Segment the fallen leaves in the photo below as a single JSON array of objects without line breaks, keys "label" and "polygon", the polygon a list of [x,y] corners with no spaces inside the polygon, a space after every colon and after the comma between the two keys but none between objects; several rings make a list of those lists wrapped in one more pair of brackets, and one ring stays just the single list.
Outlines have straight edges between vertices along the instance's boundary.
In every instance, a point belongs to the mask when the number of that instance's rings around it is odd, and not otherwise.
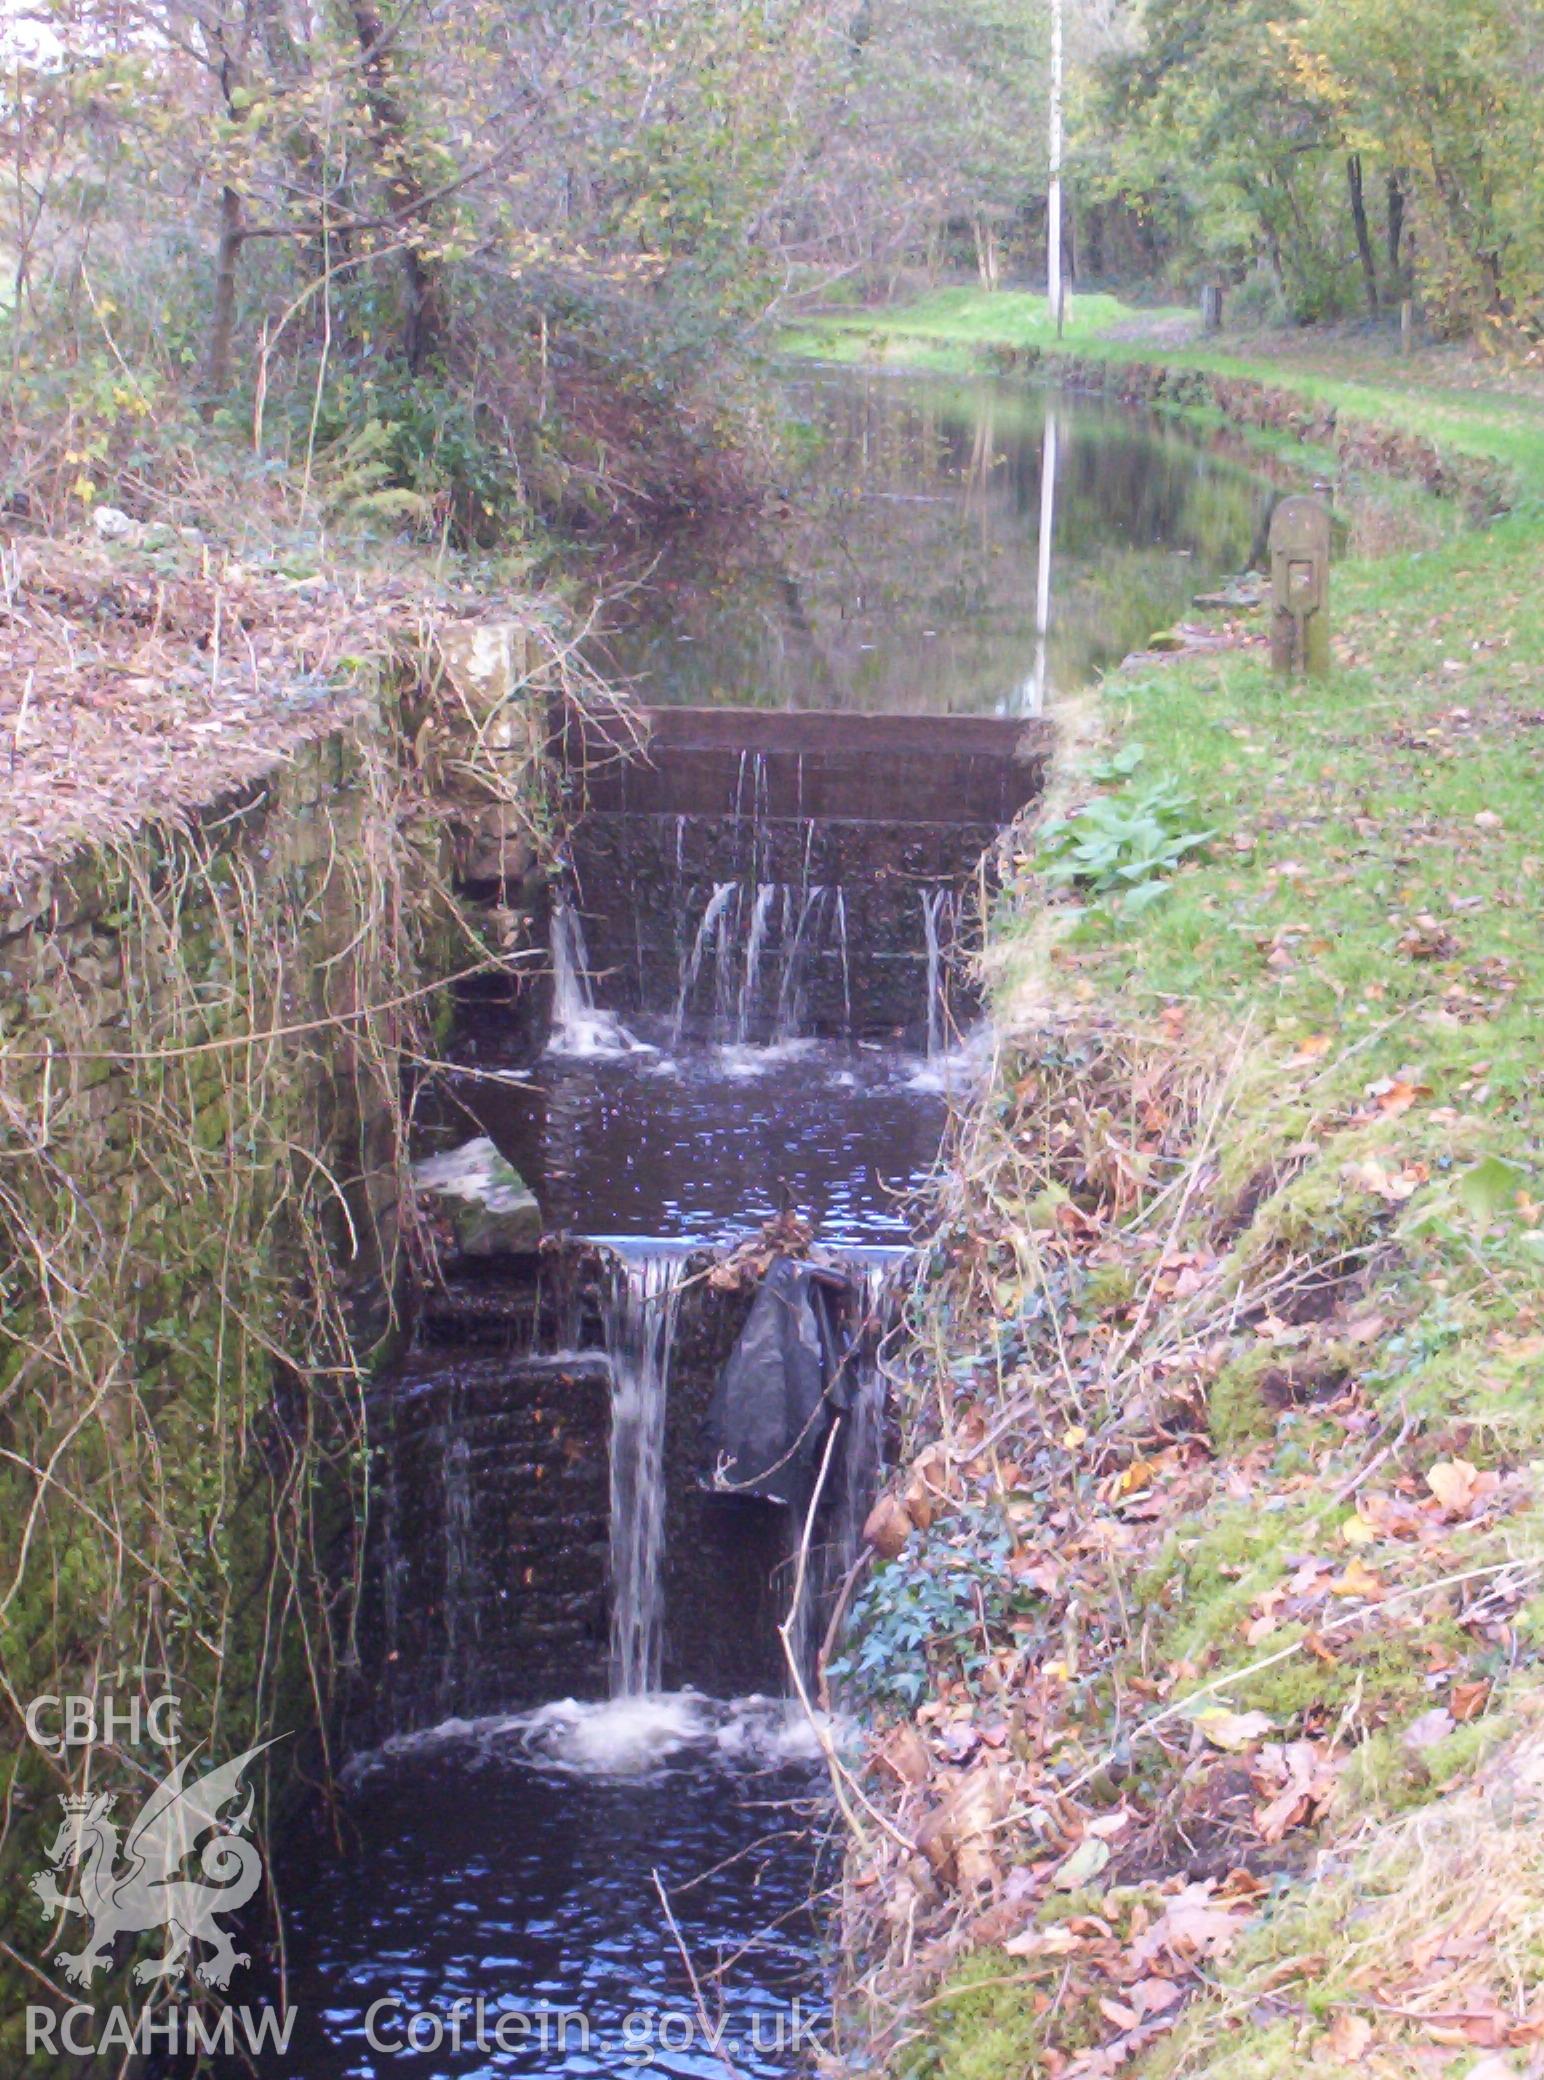
[{"label": "fallen leaves", "polygon": [[1252,1772],[1258,1788],[1269,1795],[1254,1815],[1256,1829],[1264,1843],[1277,1844],[1290,1829],[1313,1824],[1333,1795],[1338,1768],[1325,1749],[1309,1739],[1285,1744],[1269,1744],[1262,1750]]},{"label": "fallen leaves", "polygon": [[254,780],[319,737],[333,733],[363,712],[361,658],[383,662],[399,640],[420,652],[428,633],[440,638],[519,614],[526,639],[554,662],[564,646],[545,616],[508,600],[454,606],[409,591],[399,579],[354,577],[345,587],[329,577],[303,586],[164,531],[166,542],[134,553],[76,540],[15,538],[13,586],[0,617],[0,731],[11,750],[0,842],[0,880],[26,884],[90,835],[103,840],[123,835],[152,816],[177,816]]},{"label": "fallen leaves", "polygon": [[886,1490],[873,1505],[864,1523],[862,1533],[864,1541],[878,1552],[881,1558],[888,1560],[898,1558],[915,1528],[900,1496]]},{"label": "fallen leaves", "polygon": [[1396,942],[1396,951],[1407,958],[1418,961],[1448,960],[1456,958],[1462,951],[1460,942],[1450,929],[1429,913],[1421,913],[1402,933]]},{"label": "fallen leaves", "polygon": [[1368,1567],[1358,1554],[1354,1554],[1345,1569],[1330,1585],[1332,1595],[1343,1598],[1356,1598],[1369,1601],[1380,1600],[1387,1592],[1387,1585],[1382,1577]]},{"label": "fallen leaves", "polygon": [[1374,2037],[1373,2026],[1367,2019],[1343,2009],[1336,2017],[1324,2039],[1325,2047],[1333,2058],[1347,2064],[1360,2063]]},{"label": "fallen leaves", "polygon": [[1274,1723],[1268,1714],[1258,1711],[1239,1713],[1220,1706],[1211,1706],[1192,1714],[1192,1722],[1209,1744],[1225,1752],[1237,1753],[1256,1742],[1273,1729]]},{"label": "fallen leaves", "polygon": [[[1429,1203],[1445,1206],[1483,1143],[1475,1099],[1445,1051],[1311,1074],[1338,1054],[1342,1030],[1308,1030],[1306,1017],[1264,1064],[1280,1094],[1284,1055],[1301,1071],[1288,1102],[1331,1096],[1236,1171],[1227,1204],[1202,1211],[1214,1173],[1200,1169],[1193,1218],[1175,1219],[1183,1097],[1148,1071],[1079,1093],[1076,1120],[1045,1103],[1067,1053],[1016,1065],[1006,1142],[1037,1185],[1027,1230],[1041,1266],[1029,1275],[1009,1181],[957,1247],[993,1330],[972,1367],[954,1357],[972,1330],[968,1308],[948,1317],[945,1422],[968,1512],[996,1498],[1013,1535],[1000,1575],[1024,1595],[1007,1648],[994,1637],[968,1668],[930,1671],[940,1715],[917,1720],[928,1776],[908,1741],[876,1763],[908,1818],[942,1807],[989,1753],[1001,1766],[1005,1818],[979,1837],[984,1862],[972,1878],[940,1819],[894,1895],[890,1928],[947,1961],[974,1945],[1007,1951],[1042,2016],[1055,2080],[1090,2080],[1128,2068],[1200,1986],[1255,1970],[1241,1941],[1270,1885],[1274,1915],[1335,1831],[1341,1774],[1371,1736],[1382,1736],[1400,1780],[1436,1793],[1468,1743],[1442,1744],[1497,1709],[1490,1672],[1509,1665],[1532,1575],[1490,1567],[1530,1499],[1532,1473],[1486,1467],[1493,1433],[1467,1419],[1428,1424],[1402,1400],[1425,1292],[1411,1290],[1399,1254],[1415,1224],[1387,1218],[1438,1178]],[[1302,2018],[1301,2058],[1352,2065],[1388,2037],[1369,2000]],[[1534,1315],[1475,1349],[1476,1369],[1524,1389],[1544,1344]],[[1324,1229],[1260,1266],[1259,1240],[1304,1173],[1308,1215],[1333,1207]],[[947,1489],[918,1497],[932,1524],[920,1531],[900,1493],[910,1540],[949,1538],[959,1502]],[[977,1409],[1007,1409],[1021,1399],[1034,1419],[981,1446]],[[1155,1043],[1165,1064],[1184,1057],[1194,1036],[1171,1003]],[[1160,1221],[1144,1228],[1134,1176],[1168,1189]],[[1307,926],[1284,927],[1271,946],[1307,967]],[[1372,1231],[1376,1249],[1336,1258],[1326,1239]],[[1021,1302],[1038,1280],[1048,1302],[1042,1326],[1025,1328]],[[1216,1882],[1234,1856],[1255,1870]],[[1436,942],[1408,957],[1446,957]]]},{"label": "fallen leaves", "polygon": [[889,1773],[898,1784],[916,1789],[927,1782],[932,1771],[928,1748],[915,1725],[908,1721],[901,1721],[885,1735],[875,1753],[874,1761],[878,1768]]},{"label": "fallen leaves", "polygon": [[946,1449],[936,1444],[924,1449],[911,1464],[903,1493],[886,1490],[873,1505],[864,1523],[862,1537],[885,1559],[897,1559],[915,1530],[927,1531],[941,1511],[962,1494],[962,1479]]},{"label": "fallen leaves", "polygon": [[1007,1789],[1004,1771],[995,1757],[987,1754],[965,1771],[929,1810],[915,1832],[916,1845],[939,1880],[954,1887],[967,1901],[988,1894],[1001,1876],[994,1835],[1006,1805]]},{"label": "fallen leaves", "polygon": [[1433,1094],[1430,1086],[1412,1081],[1402,1077],[1391,1078],[1383,1077],[1366,1087],[1366,1095],[1373,1100],[1378,1112],[1389,1118],[1398,1117],[1411,1109],[1419,1099],[1429,1097]]},{"label": "fallen leaves", "polygon": [[1453,1685],[1450,1694],[1450,1709],[1455,1720],[1461,1723],[1468,1723],[1481,1717],[1489,1703],[1492,1686],[1487,1679]]},{"label": "fallen leaves", "polygon": [[1252,1900],[1238,1906],[1216,1902],[1214,1882],[1209,1880],[1188,1884],[1166,1907],[1157,1920],[1131,1944],[1132,1965],[1144,1973],[1164,1960],[1181,1970],[1228,1955],[1254,1913]]},{"label": "fallen leaves", "polygon": [[1396,1205],[1406,1203],[1430,1178],[1430,1165],[1419,1161],[1407,1161],[1397,1166],[1392,1162],[1377,1158],[1369,1158],[1344,1164],[1340,1175],[1355,1189]]},{"label": "fallen leaves", "polygon": [[[1467,1461],[1461,1460],[1439,1461],[1431,1467],[1426,1476],[1427,1485],[1446,1513],[1456,1516],[1467,1514],[1475,1499],[1482,1478],[1477,1468]],[[1490,1483],[1497,1486],[1498,1478],[1493,1475]]]},{"label": "fallen leaves", "polygon": [[1305,1067],[1321,1061],[1328,1053],[1332,1044],[1331,1037],[1326,1034],[1309,1035],[1300,1041],[1295,1052],[1289,1059],[1288,1067]]},{"label": "fallen leaves", "polygon": [[1089,1833],[1076,1848],[1057,1872],[1052,1882],[1055,1890],[1078,1891],[1093,1882],[1110,1863],[1112,1852],[1107,1842]]}]

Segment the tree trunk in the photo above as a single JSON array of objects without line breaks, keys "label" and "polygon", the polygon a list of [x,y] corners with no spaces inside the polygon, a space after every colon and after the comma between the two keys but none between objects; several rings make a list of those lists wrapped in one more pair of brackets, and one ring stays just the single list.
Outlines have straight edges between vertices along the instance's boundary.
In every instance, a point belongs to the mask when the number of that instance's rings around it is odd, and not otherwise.
[{"label": "tree trunk", "polygon": [[999,279],[999,258],[995,227],[989,220],[975,215],[972,220],[980,286],[987,291],[996,291]]},{"label": "tree trunk", "polygon": [[1398,301],[1404,297],[1407,283],[1403,252],[1406,199],[1404,185],[1399,171],[1391,171],[1386,178],[1386,250],[1388,275],[1392,300]]},{"label": "tree trunk", "polygon": [[1365,202],[1363,170],[1360,154],[1351,152],[1346,162],[1351,209],[1359,255],[1370,313],[1376,318],[1380,305],[1377,273]]},{"label": "tree trunk", "polygon": [[[205,395],[200,411],[207,419],[230,389],[239,261],[244,238],[243,209],[240,191],[228,180],[222,185],[211,325],[206,347],[203,375]],[[218,77],[226,113],[233,123],[241,121],[234,97],[238,71],[229,54],[222,51]]]},{"label": "tree trunk", "polygon": [[929,288],[936,287],[941,277],[943,268],[943,227],[935,221],[929,224],[925,242],[925,273]]},{"label": "tree trunk", "polygon": [[1087,278],[1096,282],[1106,273],[1105,253],[1105,204],[1096,201],[1083,212],[1078,225],[1087,259]]},{"label": "tree trunk", "polygon": [[204,359],[203,384],[206,395],[201,409],[207,418],[229,391],[235,321],[238,265],[244,237],[242,204],[238,190],[228,184],[221,189],[219,234],[217,248],[212,315]]},{"label": "tree trunk", "polygon": [[426,191],[415,161],[406,106],[398,91],[388,33],[374,0],[351,0],[351,12],[363,60],[366,99],[377,140],[382,174],[392,210],[400,219],[403,298],[402,353],[410,371],[417,374],[444,340],[445,322],[441,268],[423,249]]}]

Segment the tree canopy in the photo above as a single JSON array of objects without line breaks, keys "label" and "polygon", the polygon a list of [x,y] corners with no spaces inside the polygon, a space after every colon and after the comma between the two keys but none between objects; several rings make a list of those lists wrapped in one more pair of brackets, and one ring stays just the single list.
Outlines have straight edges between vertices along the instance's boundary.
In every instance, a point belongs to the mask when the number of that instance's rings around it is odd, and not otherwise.
[{"label": "tree canopy", "polygon": [[[0,332],[13,380],[5,480],[52,511],[90,496],[154,425],[210,420],[240,434],[258,456],[330,457],[345,484],[470,540],[527,511],[571,527],[644,521],[727,493],[735,346],[800,297],[883,293],[908,275],[974,268],[985,285],[1044,272],[1048,0],[284,0],[42,0],[11,14],[0,106],[6,166]],[[1071,0],[1071,265],[1077,282],[1191,292],[1207,277],[1244,285],[1259,311],[1310,320],[1422,298],[1442,330],[1533,339],[1544,315],[1543,0]]]}]

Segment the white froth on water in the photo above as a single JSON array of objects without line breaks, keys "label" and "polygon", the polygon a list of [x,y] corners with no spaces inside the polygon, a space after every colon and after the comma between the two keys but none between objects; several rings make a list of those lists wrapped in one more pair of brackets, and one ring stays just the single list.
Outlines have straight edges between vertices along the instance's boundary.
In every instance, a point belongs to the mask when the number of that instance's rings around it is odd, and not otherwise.
[{"label": "white froth on water", "polygon": [[904,1080],[904,1087],[920,1093],[940,1093],[957,1097],[969,1091],[982,1077],[990,1044],[990,1032],[984,1028],[979,1028],[956,1046],[918,1063],[914,1069]]},{"label": "white froth on water", "polygon": [[578,911],[560,897],[554,900],[551,943],[553,966],[552,1030],[546,1050],[549,1055],[592,1059],[656,1053],[656,1049],[634,1036],[614,1014],[595,1005],[591,980],[589,957]]},{"label": "white froth on water", "polygon": [[794,1039],[761,1045],[743,1044],[726,1044],[716,1050],[716,1062],[721,1074],[731,1080],[746,1080],[763,1075],[777,1067],[813,1053],[818,1043],[808,1039]]},{"label": "white froth on water", "polygon": [[706,1700],[685,1692],[623,1697],[592,1704],[563,1701],[546,1705],[525,1716],[519,1736],[533,1759],[578,1775],[625,1776],[645,1774],[689,1746],[699,1745],[709,1737],[712,1724]]},{"label": "white froth on water", "polygon": [[352,1782],[398,1759],[438,1747],[466,1749],[481,1764],[516,1761],[575,1777],[622,1778],[650,1776],[682,1756],[728,1768],[773,1768],[819,1762],[823,1735],[833,1722],[813,1720],[795,1701],[756,1695],[725,1701],[685,1691],[623,1697],[601,1702],[555,1701],[520,1714],[448,1719],[433,1727],[396,1737],[350,1760],[343,1777]]}]

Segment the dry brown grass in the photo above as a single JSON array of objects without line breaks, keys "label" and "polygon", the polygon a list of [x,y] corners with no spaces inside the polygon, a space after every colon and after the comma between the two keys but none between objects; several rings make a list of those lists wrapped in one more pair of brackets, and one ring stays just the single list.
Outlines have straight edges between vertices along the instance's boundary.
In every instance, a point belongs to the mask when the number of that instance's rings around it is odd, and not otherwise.
[{"label": "dry brown grass", "polygon": [[1439,2075],[1529,2080],[1544,2071],[1544,1749],[1544,1693],[1530,1689],[1511,1698],[1510,1722],[1521,1727],[1475,1776],[1462,1779],[1430,1804],[1400,1819],[1369,1825],[1320,1854],[1320,1882],[1285,1911],[1208,1998],[1194,2005],[1158,2071],[1168,2080],[1205,2074],[1211,2080],[1272,2080],[1290,2070],[1377,2075],[1379,2080],[1436,2080]]},{"label": "dry brown grass", "polygon": [[[19,883],[89,844],[124,839],[153,817],[181,820],[291,760],[301,746],[358,719],[392,669],[405,663],[429,680],[440,680],[447,636],[494,624],[519,630],[522,661],[508,699],[528,705],[550,697],[609,707],[560,621],[534,600],[475,601],[437,588],[421,575],[339,573],[300,580],[248,565],[212,545],[163,536],[159,546],[111,547],[86,538],[17,540],[0,555],[0,886]],[[472,777],[494,796],[506,795],[486,717],[470,718]],[[459,699],[452,671],[447,698]]]}]

